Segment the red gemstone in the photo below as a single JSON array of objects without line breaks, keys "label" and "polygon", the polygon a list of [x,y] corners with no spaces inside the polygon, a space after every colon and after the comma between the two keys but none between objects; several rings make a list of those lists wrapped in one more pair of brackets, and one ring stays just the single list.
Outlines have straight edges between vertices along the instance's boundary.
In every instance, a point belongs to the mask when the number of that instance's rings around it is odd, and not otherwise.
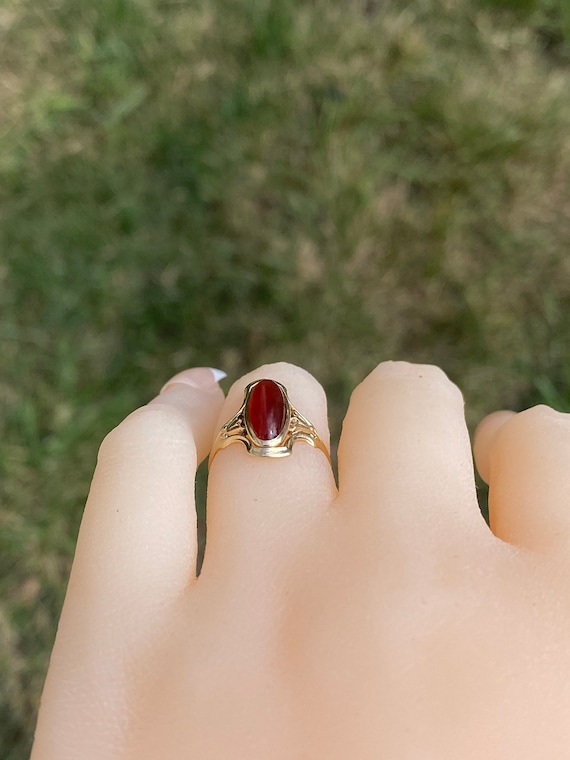
[{"label": "red gemstone", "polygon": [[246,410],[249,426],[257,438],[264,441],[269,441],[275,439],[282,433],[287,417],[287,409],[284,395],[279,385],[274,381],[266,379],[258,382],[250,393]]}]

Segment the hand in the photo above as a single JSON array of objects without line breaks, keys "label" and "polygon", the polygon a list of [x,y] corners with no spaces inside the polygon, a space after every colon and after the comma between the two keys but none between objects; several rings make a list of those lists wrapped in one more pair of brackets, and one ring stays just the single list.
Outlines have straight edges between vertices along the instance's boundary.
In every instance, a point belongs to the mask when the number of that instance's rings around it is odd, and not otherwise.
[{"label": "hand", "polygon": [[193,488],[196,463],[207,454],[214,434],[241,406],[245,384],[265,376],[285,384],[294,406],[314,424],[323,440],[328,441],[325,395],[307,372],[287,364],[267,365],[236,382],[225,400],[209,369],[191,370],[174,379],[157,399],[132,414],[103,441],[80,532],[74,565],[42,702],[32,760],[282,760],[482,760],[557,760],[568,755],[570,734],[570,419],[545,407],[488,416],[479,427],[474,447],[480,472],[490,483],[491,533],[479,512],[461,394],[437,367],[387,361],[368,376],[352,395],[339,446],[339,491],[324,453],[300,441],[285,459],[256,459],[239,442],[217,453],[209,475],[207,548],[201,576],[195,579],[197,543]]}]

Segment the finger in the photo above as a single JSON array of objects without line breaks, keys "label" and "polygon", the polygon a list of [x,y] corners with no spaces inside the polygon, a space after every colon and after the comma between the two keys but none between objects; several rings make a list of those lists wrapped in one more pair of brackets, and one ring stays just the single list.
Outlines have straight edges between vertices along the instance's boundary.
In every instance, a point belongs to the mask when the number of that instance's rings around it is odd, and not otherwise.
[{"label": "finger", "polygon": [[[194,573],[197,548],[194,480],[198,458],[207,451],[223,396],[212,370],[199,368],[173,378],[157,399],[133,413],[107,436],[101,447],[80,530],[71,576],[43,696],[35,746],[35,758],[98,758],[111,755],[109,746],[118,747],[129,716],[125,714],[127,690],[147,667],[142,663],[129,676],[129,665],[143,652],[151,658],[153,633],[162,626],[170,604],[179,598]],[[98,744],[104,736],[105,748]]]},{"label": "finger", "polygon": [[515,415],[505,423],[497,435],[489,454],[489,509],[491,530],[500,538],[512,544],[531,549],[567,548],[570,542],[570,415],[557,412],[542,404]]},{"label": "finger", "polygon": [[493,445],[499,432],[505,423],[515,415],[515,412],[508,410],[499,410],[488,415],[480,422],[475,432],[473,450],[476,466],[481,477],[487,484],[489,483],[490,453]]},{"label": "finger", "polygon": [[194,482],[198,462],[207,452],[223,395],[210,369],[198,368],[172,379],[150,404],[134,412],[107,436],[100,449],[97,465],[81,528],[73,571],[83,579],[93,581],[102,595],[112,591],[114,600],[140,593],[138,603],[147,608],[177,594],[185,586],[195,564],[197,548]]},{"label": "finger", "polygon": [[[324,453],[299,440],[294,444],[291,456],[275,459],[250,455],[242,443],[237,442],[219,451],[212,463],[209,475],[207,507],[207,541],[201,579],[213,574],[244,573],[259,577],[267,576],[270,567],[280,563],[304,538],[315,518],[323,513],[337,492],[330,464]],[[329,441],[326,400],[324,390],[308,372],[291,364],[279,363],[263,366],[239,380],[230,390],[218,421],[218,429],[236,413],[242,404],[246,385],[257,379],[273,379],[284,385],[293,406],[312,423],[327,446]]]},{"label": "finger", "polygon": [[440,369],[434,366],[384,361],[353,392],[343,427],[339,448],[339,496],[362,521],[373,541],[382,540],[386,546],[399,542],[417,548],[431,540],[454,542],[467,531],[483,530],[484,525],[477,503],[470,442],[464,416],[462,394]]}]

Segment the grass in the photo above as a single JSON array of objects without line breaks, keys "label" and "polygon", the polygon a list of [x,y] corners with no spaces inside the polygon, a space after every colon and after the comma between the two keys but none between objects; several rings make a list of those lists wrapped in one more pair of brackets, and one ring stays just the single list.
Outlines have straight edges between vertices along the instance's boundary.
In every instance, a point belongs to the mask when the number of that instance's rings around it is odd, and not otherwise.
[{"label": "grass", "polygon": [[528,2],[283,0],[210,0],[206,4],[169,0],[6,0],[0,11],[0,754],[6,760],[27,758],[38,701],[97,448],[105,433],[133,408],[147,401],[169,375],[189,365],[223,366],[232,380],[259,363],[280,359],[296,362],[313,372],[328,391],[334,438],[353,386],[383,358],[438,362],[465,391],[469,425],[496,407],[520,408],[542,401],[570,411],[570,225],[569,168],[570,19],[564,0]]}]

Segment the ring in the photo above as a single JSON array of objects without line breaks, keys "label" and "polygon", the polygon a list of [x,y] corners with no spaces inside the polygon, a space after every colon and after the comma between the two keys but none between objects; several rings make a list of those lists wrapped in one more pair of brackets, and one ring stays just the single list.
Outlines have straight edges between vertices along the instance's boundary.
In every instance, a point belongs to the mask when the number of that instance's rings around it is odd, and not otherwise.
[{"label": "ring", "polygon": [[282,384],[270,379],[260,379],[247,385],[244,392],[244,401],[237,413],[222,427],[213,444],[209,458],[208,469],[219,451],[233,443],[239,441],[244,444],[251,455],[262,457],[284,457],[292,454],[293,443],[303,441],[322,451],[331,462],[329,451],[311,423],[293,407],[288,397],[287,390]]}]

